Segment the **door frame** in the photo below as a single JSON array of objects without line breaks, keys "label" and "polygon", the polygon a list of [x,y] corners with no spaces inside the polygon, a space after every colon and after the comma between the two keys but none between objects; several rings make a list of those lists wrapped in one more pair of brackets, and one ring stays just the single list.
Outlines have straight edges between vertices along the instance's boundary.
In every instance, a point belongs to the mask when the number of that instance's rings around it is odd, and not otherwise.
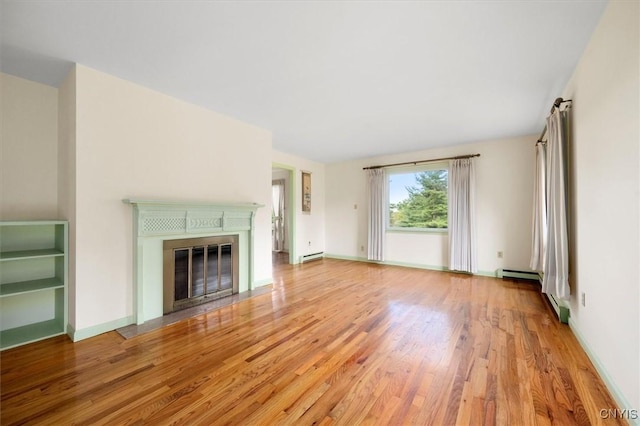
[{"label": "door frame", "polygon": [[288,173],[288,195],[289,205],[285,205],[285,220],[288,226],[288,231],[287,239],[289,251],[289,264],[294,264],[297,258],[296,235],[296,217],[295,210],[296,202],[295,197],[297,185],[295,178],[295,167],[275,162],[272,165],[272,171],[275,169],[286,170]]}]

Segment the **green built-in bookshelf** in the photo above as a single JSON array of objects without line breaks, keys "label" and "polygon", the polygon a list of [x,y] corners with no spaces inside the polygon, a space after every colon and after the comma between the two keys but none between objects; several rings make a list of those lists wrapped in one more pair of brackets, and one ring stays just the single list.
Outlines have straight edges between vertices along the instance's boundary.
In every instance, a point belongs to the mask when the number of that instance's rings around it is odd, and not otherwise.
[{"label": "green built-in bookshelf", "polygon": [[66,221],[48,220],[50,221],[0,221],[0,349],[2,350],[54,336],[66,333],[67,321],[68,253],[68,225]]}]

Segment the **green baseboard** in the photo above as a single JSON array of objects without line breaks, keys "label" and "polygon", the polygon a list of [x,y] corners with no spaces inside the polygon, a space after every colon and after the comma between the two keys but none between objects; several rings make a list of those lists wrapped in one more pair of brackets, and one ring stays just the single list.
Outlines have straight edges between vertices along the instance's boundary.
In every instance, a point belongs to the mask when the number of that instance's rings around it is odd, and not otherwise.
[{"label": "green baseboard", "polygon": [[[572,318],[569,318],[568,323],[570,328],[574,335],[593,364],[604,383],[621,410],[636,410],[636,413],[640,413],[640,407],[635,407],[629,403],[627,399],[618,387],[606,368],[599,358],[591,348],[575,322]],[[626,418],[630,425],[640,426],[640,414],[637,418]],[[597,407],[600,409],[606,409],[613,408],[615,407]]]},{"label": "green baseboard", "polygon": [[75,342],[102,334],[135,323],[135,318],[132,316],[119,319],[78,330],[70,325],[67,328],[67,333],[74,343]]},{"label": "green baseboard", "polygon": [[[325,253],[324,257],[333,259],[355,261],[378,264],[413,268],[446,272],[452,272],[445,266],[431,265],[392,261],[373,261],[363,257],[345,256]],[[497,272],[485,271],[479,271],[472,275],[492,277],[497,277]]]},{"label": "green baseboard", "polygon": [[474,274],[475,275],[484,276],[489,277],[498,278],[498,270],[494,271],[479,271]]},{"label": "green baseboard", "polygon": [[442,271],[448,271],[447,267],[440,266],[420,264],[410,263],[405,262],[387,261],[374,261],[363,257],[345,256],[341,255],[329,254],[325,253],[324,257],[333,259],[354,261],[377,264],[406,267],[422,269]]},{"label": "green baseboard", "polygon": [[325,253],[324,257],[327,258],[342,260],[357,261],[365,262],[370,263],[380,263],[378,262],[370,261],[367,259],[363,257],[348,256]]}]

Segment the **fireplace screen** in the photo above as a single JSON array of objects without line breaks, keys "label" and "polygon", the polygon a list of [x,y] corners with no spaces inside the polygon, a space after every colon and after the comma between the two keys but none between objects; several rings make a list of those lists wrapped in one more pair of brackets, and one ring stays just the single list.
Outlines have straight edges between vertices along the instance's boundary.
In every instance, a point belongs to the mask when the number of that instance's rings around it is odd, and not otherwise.
[{"label": "fireplace screen", "polygon": [[238,292],[238,235],[233,235],[164,241],[164,290],[163,299],[164,313],[170,312],[230,295]]}]

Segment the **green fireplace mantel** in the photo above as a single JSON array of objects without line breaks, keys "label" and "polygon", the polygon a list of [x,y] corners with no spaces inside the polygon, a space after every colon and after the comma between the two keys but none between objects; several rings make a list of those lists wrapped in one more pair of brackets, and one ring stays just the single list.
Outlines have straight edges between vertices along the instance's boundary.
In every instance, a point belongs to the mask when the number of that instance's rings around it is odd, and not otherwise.
[{"label": "green fireplace mantel", "polygon": [[148,320],[162,316],[162,241],[170,239],[238,234],[240,242],[240,293],[254,288],[254,244],[255,216],[257,209],[265,206],[257,203],[228,203],[197,201],[126,199],[122,201],[133,206],[133,224],[134,316],[138,325]]}]

